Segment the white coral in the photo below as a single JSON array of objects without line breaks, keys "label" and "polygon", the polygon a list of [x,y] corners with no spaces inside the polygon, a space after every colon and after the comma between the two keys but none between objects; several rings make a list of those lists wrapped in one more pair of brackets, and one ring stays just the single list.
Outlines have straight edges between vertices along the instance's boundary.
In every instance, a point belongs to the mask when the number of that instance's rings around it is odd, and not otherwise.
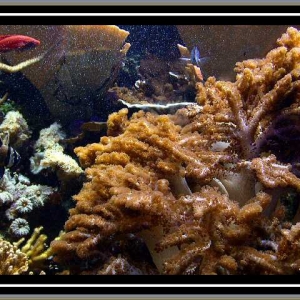
[{"label": "white coral", "polygon": [[65,134],[61,129],[61,125],[60,125],[56,122],[55,122],[48,128],[42,129],[40,132],[40,136],[36,143],[34,147],[37,152],[42,152],[47,149],[54,149],[58,151],[63,151],[63,148],[59,143],[60,140],[65,138]]},{"label": "white coral", "polygon": [[30,131],[27,123],[22,114],[17,111],[11,111],[6,114],[6,115],[3,121],[0,126],[1,137],[3,138],[6,134],[9,134],[10,141],[10,145],[17,148],[22,146],[25,141],[29,139],[31,135],[31,131]]},{"label": "white coral", "polygon": [[42,185],[29,185],[24,192],[25,197],[29,199],[30,199],[31,203],[32,201],[33,207],[38,207],[43,206],[49,195],[51,195],[54,191],[55,189],[51,187]]},{"label": "white coral", "polygon": [[20,213],[28,213],[35,208],[43,206],[49,195],[55,191],[55,188],[43,185],[31,184],[29,178],[21,174],[16,174],[16,173],[12,176],[8,169],[0,182],[0,204],[9,203],[10,207],[6,210],[5,214],[8,219],[11,220],[15,219]]},{"label": "white coral", "polygon": [[3,192],[4,191],[8,192],[13,195],[13,194],[16,189],[17,180],[18,176],[11,176],[11,174],[8,169],[6,169],[3,178],[1,179],[0,188]]},{"label": "white coral", "polygon": [[16,209],[19,213],[24,214],[31,212],[33,209],[33,205],[31,201],[28,198],[24,197],[20,197],[16,202]]},{"label": "white coral", "polygon": [[79,166],[75,160],[68,155],[64,154],[63,152],[50,149],[45,151],[45,155],[43,160],[41,162],[41,166],[46,167],[44,168],[51,167],[55,167],[53,166],[60,168],[63,172],[64,173],[69,175],[70,176],[76,176],[80,175],[83,171]]},{"label": "white coral", "polygon": [[6,191],[2,191],[1,193],[0,191],[0,202],[1,204],[5,204],[13,202],[13,198],[14,199],[12,194]]},{"label": "white coral", "polygon": [[44,169],[49,168],[59,171],[60,178],[65,178],[65,179],[76,176],[79,176],[83,171],[79,166],[77,162],[71,157],[63,153],[64,149],[58,142],[65,137],[65,134],[62,132],[61,127],[58,123],[54,123],[48,128],[41,130],[39,138],[34,147],[36,152],[35,152],[34,156],[30,158],[30,166],[32,173],[37,174]]},{"label": "white coral", "polygon": [[17,218],[11,223],[10,228],[11,232],[16,236],[20,236],[18,237],[24,236],[30,233],[30,228],[28,223],[25,219],[21,218]]}]

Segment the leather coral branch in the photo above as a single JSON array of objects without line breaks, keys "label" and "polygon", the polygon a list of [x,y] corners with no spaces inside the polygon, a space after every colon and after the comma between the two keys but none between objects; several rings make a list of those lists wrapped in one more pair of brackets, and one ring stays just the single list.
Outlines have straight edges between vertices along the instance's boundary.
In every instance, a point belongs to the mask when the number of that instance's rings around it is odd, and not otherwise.
[{"label": "leather coral branch", "polygon": [[204,106],[204,115],[199,117],[199,124],[209,124],[212,128],[216,127],[220,130],[219,122],[225,122],[232,129],[229,138],[237,141],[240,147],[240,154],[243,158],[250,159],[258,155],[260,149],[256,147],[256,142],[271,124],[274,116],[278,115],[283,108],[287,108],[292,104],[299,106],[299,88],[300,34],[295,28],[288,28],[287,33],[277,41],[281,46],[272,50],[262,59],[252,59],[237,63],[235,70],[237,73],[236,82],[216,81],[215,77],[211,77],[204,83],[197,83],[197,90],[198,88],[197,101]]},{"label": "leather coral branch", "polygon": [[141,111],[133,115],[130,121],[126,118],[128,111],[125,109],[111,115],[108,121],[108,131],[113,135],[118,132],[117,136],[102,137],[100,143],[76,148],[75,151],[79,158],[82,165],[86,167],[86,176],[92,180],[85,184],[80,193],[73,198],[77,201],[76,208],[70,211],[71,217],[67,222],[65,228],[68,232],[58,241],[51,243],[56,252],[60,254],[67,252],[68,256],[57,256],[63,258],[76,258],[86,259],[94,255],[99,249],[99,245],[106,239],[114,235],[140,231],[160,226],[167,229],[178,223],[178,211],[183,210],[176,200],[179,196],[191,193],[186,180],[190,178],[196,178],[200,182],[206,182],[211,180],[219,162],[229,160],[228,155],[209,153],[195,144],[192,152],[187,134],[181,134],[181,126],[177,125],[166,115],[160,116],[145,113]]}]

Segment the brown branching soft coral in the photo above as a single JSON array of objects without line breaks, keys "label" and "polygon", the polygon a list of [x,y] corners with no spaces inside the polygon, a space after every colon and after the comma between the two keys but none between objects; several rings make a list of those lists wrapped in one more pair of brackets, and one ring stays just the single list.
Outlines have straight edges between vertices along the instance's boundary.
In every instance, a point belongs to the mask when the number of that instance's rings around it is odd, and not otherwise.
[{"label": "brown branching soft coral", "polygon": [[[191,209],[190,213],[192,222],[180,226],[178,230],[166,236],[163,240],[159,242],[157,249],[161,250],[167,247],[177,245],[181,246],[180,252],[173,258],[165,262],[164,266],[166,274],[179,274],[183,273],[204,274],[216,274],[225,271],[232,274],[237,273],[239,266],[239,261],[235,258],[236,254],[240,252],[239,248],[251,243],[257,237],[256,244],[263,228],[262,211],[270,201],[270,197],[264,193],[260,193],[247,205],[240,209],[238,204],[228,199],[228,197],[219,193],[216,188],[206,186],[201,189],[201,191],[190,196],[184,196],[178,201],[188,202]],[[190,266],[195,264],[196,261],[198,266],[192,271]],[[230,267],[227,269],[229,258],[234,268]],[[258,246],[254,244],[250,246]]]},{"label": "brown branching soft coral", "polygon": [[256,158],[252,160],[251,165],[251,169],[255,171],[259,181],[269,188],[282,187],[287,187],[287,186],[296,188],[296,189],[300,190],[300,182],[299,178],[294,175],[291,171],[291,165],[284,165],[279,163],[274,155],[269,156],[264,158]]},{"label": "brown branching soft coral", "polygon": [[[209,127],[210,131],[222,132],[224,126],[232,129],[226,131],[227,140],[236,141],[240,147],[240,155],[244,158],[248,159],[259,155],[259,150],[256,146],[257,140],[261,138],[264,132],[270,125],[274,116],[278,115],[284,109],[292,104],[299,105],[299,87],[300,83],[299,79],[300,73],[298,67],[300,60],[300,47],[299,49],[300,34],[295,28],[289,28],[286,33],[277,43],[282,46],[269,52],[264,59],[247,60],[236,64],[235,70],[237,73],[236,82],[215,81],[217,80],[211,76],[204,84],[200,83],[197,84],[198,93],[197,98],[198,103],[204,106],[204,114],[200,115],[198,121],[200,131],[204,126]],[[226,123],[219,126],[219,122]]]},{"label": "brown branching soft coral", "polygon": [[123,257],[119,256],[120,257],[113,257],[101,268],[99,270],[95,269],[91,271],[85,271],[80,274],[83,275],[145,275],[143,274],[156,275],[155,271],[151,270],[145,270],[142,265],[140,268],[139,268],[131,263]]},{"label": "brown branching soft coral", "polygon": [[[70,217],[65,226],[66,233],[51,245],[57,262],[68,264],[71,274],[111,274],[118,270],[141,270],[135,251],[121,250],[114,254],[114,243],[121,243],[126,249],[128,234],[133,234],[141,238],[152,259],[139,257],[143,262],[144,270],[154,270],[162,274],[294,274],[299,272],[300,263],[299,256],[299,223],[294,224],[284,221],[284,209],[278,200],[289,188],[300,189],[300,180],[292,171],[292,165],[281,162],[269,149],[265,149],[265,141],[271,129],[277,134],[278,128],[274,128],[274,120],[283,120],[299,114],[300,60],[300,32],[293,28],[288,28],[287,32],[278,41],[279,47],[269,52],[264,59],[247,60],[236,65],[236,82],[218,81],[211,76],[205,83],[197,83],[197,101],[199,105],[178,110],[175,115],[156,115],[140,111],[128,119],[128,110],[124,109],[111,115],[108,120],[108,136],[102,137],[100,142],[75,149],[81,164],[86,169],[87,181],[78,195],[74,196],[76,207],[70,210]],[[284,130],[290,131],[292,126],[282,122]],[[152,273],[143,270],[143,275]]]},{"label": "brown branching soft coral", "polygon": [[59,253],[69,253],[65,258],[78,257],[84,259],[96,255],[98,246],[104,240],[115,234],[140,231],[160,225],[166,228],[177,223],[177,211],[182,210],[175,199],[180,195],[190,193],[186,178],[196,178],[199,182],[210,181],[219,163],[230,159],[227,155],[208,153],[195,145],[192,152],[185,144],[189,145],[187,135],[180,135],[181,127],[173,123],[168,116],[157,116],[139,111],[128,121],[126,116],[127,110],[125,109],[109,117],[108,130],[112,135],[120,134],[114,137],[103,137],[99,144],[92,144],[85,147],[76,148],[75,152],[79,157],[81,164],[86,167],[86,175],[92,180],[86,183],[79,195],[73,197],[77,202],[76,208],[70,211],[71,217],[66,223],[65,228],[67,232],[60,240],[52,243],[52,247]]},{"label": "brown branching soft coral", "polygon": [[228,199],[228,197],[220,194],[217,190],[210,187],[203,187],[200,193],[195,193],[191,196],[182,197],[179,201],[191,202],[193,223],[181,225],[178,230],[168,235],[159,242],[157,246],[158,251],[171,246],[180,245],[180,252],[164,263],[164,273],[169,274],[208,274],[212,275],[247,274],[271,274],[275,275],[294,274],[299,272],[299,224],[292,226],[288,224],[283,225],[278,218],[270,219],[264,215],[264,211],[271,201],[271,196],[261,191],[245,205],[240,208],[238,204]]}]

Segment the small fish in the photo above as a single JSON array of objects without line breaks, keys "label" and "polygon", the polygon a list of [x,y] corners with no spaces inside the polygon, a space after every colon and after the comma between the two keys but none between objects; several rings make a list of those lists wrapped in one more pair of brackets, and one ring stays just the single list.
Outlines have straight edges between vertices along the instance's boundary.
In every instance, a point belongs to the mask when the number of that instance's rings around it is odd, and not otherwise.
[{"label": "small fish", "polygon": [[81,128],[83,131],[98,132],[102,130],[103,129],[107,129],[107,122],[100,122],[92,121],[90,122],[86,122],[82,124]]},{"label": "small fish", "polygon": [[199,67],[201,66],[201,64],[206,62],[209,58],[210,57],[202,57],[200,56],[200,52],[198,48],[197,47],[196,45],[195,48],[194,46],[191,52],[191,63]]},{"label": "small fish", "polygon": [[39,45],[40,45],[40,41],[35,39],[28,36],[20,35],[0,35],[0,52],[3,53],[15,50],[25,50],[33,48]]},{"label": "small fish", "polygon": [[192,63],[192,64],[197,66],[200,67],[201,65],[209,60],[209,57],[205,56],[206,57],[201,57],[200,52],[197,46],[194,46],[191,52],[190,57],[190,58],[185,57],[179,58],[184,61],[188,61]]},{"label": "small fish", "polygon": [[3,176],[5,171],[5,167],[10,168],[15,166],[19,163],[21,158],[18,152],[11,147],[9,145],[9,135],[6,135],[2,140],[0,137],[0,178],[1,180]]}]

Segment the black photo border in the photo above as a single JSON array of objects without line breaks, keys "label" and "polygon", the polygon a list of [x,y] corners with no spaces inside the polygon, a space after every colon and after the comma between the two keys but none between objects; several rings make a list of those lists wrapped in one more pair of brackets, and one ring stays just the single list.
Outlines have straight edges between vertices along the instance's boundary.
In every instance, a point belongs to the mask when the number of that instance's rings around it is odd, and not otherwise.
[{"label": "black photo border", "polygon": [[[297,276],[51,276],[0,276],[0,294],[31,294],[34,289],[34,294],[47,294],[51,295],[60,294],[75,294],[79,295],[88,294],[116,294],[120,295],[131,294],[174,294],[179,295],[202,294],[216,294],[220,295],[231,294],[257,294],[261,295],[268,294],[299,294],[300,280]],[[299,24],[300,14],[297,14],[299,7],[290,7],[284,6],[275,8],[283,13],[278,16],[276,11],[268,6],[260,6],[257,13],[257,7],[249,6],[216,6],[206,7],[192,6],[181,6],[179,16],[177,10],[167,6],[156,7],[152,6],[118,6],[104,7],[84,5],[80,6],[2,6],[0,14],[0,24],[27,24],[42,25],[53,24],[57,25],[66,24],[72,25],[81,24],[124,24],[128,25],[141,24],[158,25],[169,24],[176,24],[187,25],[191,24],[254,25],[260,25]],[[131,13],[138,8],[139,13]],[[102,14],[100,16],[91,15],[96,13]],[[79,11],[82,15],[74,15]],[[218,15],[226,11],[225,15]],[[46,16],[42,14],[50,14]]]}]

